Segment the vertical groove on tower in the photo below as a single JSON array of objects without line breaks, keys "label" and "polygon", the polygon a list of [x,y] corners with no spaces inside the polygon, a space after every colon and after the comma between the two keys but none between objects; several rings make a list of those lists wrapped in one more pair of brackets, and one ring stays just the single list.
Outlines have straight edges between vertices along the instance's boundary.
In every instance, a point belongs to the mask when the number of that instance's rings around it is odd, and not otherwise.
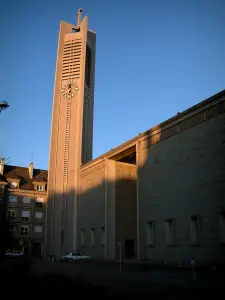
[{"label": "vertical groove on tower", "polygon": [[62,209],[63,213],[66,209],[67,199],[67,186],[68,168],[68,157],[69,139],[69,126],[70,118],[71,104],[68,100],[67,104],[66,119],[65,142],[64,151],[64,164],[63,181],[63,185],[62,204]]}]

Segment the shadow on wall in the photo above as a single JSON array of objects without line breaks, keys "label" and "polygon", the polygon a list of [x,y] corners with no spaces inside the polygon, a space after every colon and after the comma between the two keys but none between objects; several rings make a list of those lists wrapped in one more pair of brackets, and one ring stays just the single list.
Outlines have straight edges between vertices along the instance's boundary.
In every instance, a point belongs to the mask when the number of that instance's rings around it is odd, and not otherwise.
[{"label": "shadow on wall", "polygon": [[[78,200],[78,235],[77,240],[78,250],[97,259],[118,259],[121,248],[123,258],[137,258],[155,263],[189,263],[192,257],[198,263],[207,263],[218,260],[224,262],[224,247],[220,240],[220,233],[218,220],[221,210],[224,206],[225,184],[221,178],[225,178],[224,123],[224,114],[212,115],[211,110],[189,116],[176,123],[175,119],[151,131],[149,137],[141,136],[136,141],[136,151],[137,161],[136,165],[115,161],[109,159],[94,165],[93,163],[82,168],[81,177],[81,188]],[[68,242],[69,248],[61,244],[59,252],[72,251],[72,242],[67,240],[72,238],[69,232],[62,233],[58,230],[57,239]],[[55,211],[61,211],[61,195],[57,195],[59,202],[55,201]],[[68,202],[68,214],[73,210],[73,206]],[[71,191],[68,198],[72,197],[76,191]],[[52,209],[52,202],[47,205]],[[61,221],[61,214],[57,221]],[[210,122],[206,121],[209,117]],[[70,218],[69,222],[74,221]]]},{"label": "shadow on wall", "polygon": [[[137,255],[137,212],[136,189],[136,166],[125,163],[118,163],[113,161],[112,163],[116,165],[114,169],[114,176],[121,177],[125,179],[119,179],[114,181],[104,180],[105,172],[104,164],[100,169],[94,170],[81,178],[81,190],[78,198],[77,209],[78,207],[77,228],[78,235],[77,238],[77,250],[96,259],[105,259],[105,256],[115,259],[119,259],[120,253],[123,257],[135,259]],[[63,221],[62,214],[57,212],[62,211],[61,194],[56,194],[54,207],[53,201],[49,200],[47,209],[48,221],[47,236],[52,233],[52,223],[48,223],[51,219],[50,212],[56,211],[55,228],[53,235],[54,244],[58,246],[58,253],[53,253],[51,242],[47,237],[47,255],[53,255],[58,256],[66,252],[74,251],[71,232],[66,231],[62,232],[60,227]],[[69,200],[73,198],[75,191],[69,191],[67,199],[67,220],[68,228],[72,228],[72,214],[70,214],[73,207]],[[122,242],[121,253],[118,243]]]},{"label": "shadow on wall", "polygon": [[[225,185],[224,184],[225,172],[224,123],[224,114],[212,115],[209,110],[196,114],[166,128],[159,128],[159,132],[138,143],[137,167],[138,179],[139,244],[140,248],[140,259],[156,263],[189,264],[192,259],[198,264],[209,264],[216,262],[225,264],[224,253],[225,234],[222,238],[222,228],[219,219],[225,207],[224,202]],[[207,114],[210,121],[206,122]]]},{"label": "shadow on wall", "polygon": [[10,231],[10,225],[8,221],[6,221],[4,225],[5,225],[5,226],[4,230],[5,234],[3,242],[5,246],[5,250],[10,249],[19,249],[21,248],[18,241],[13,235]]}]

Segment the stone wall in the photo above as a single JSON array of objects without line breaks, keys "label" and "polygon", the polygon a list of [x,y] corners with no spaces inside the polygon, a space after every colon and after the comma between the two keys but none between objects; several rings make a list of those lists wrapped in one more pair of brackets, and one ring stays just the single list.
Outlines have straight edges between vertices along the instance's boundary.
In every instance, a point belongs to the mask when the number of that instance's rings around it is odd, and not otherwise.
[{"label": "stone wall", "polygon": [[[139,224],[139,233],[140,239],[139,258],[149,260],[153,262],[163,262],[164,260],[172,262],[179,261],[188,262],[192,254],[198,263],[209,263],[213,260],[224,261],[224,245],[221,241],[220,215],[225,207],[225,125],[224,102],[215,111],[214,107],[209,108],[201,115],[203,119],[199,118],[199,122],[193,123],[194,117],[192,117],[192,126],[188,126],[188,122],[191,122],[190,118],[183,121],[183,127],[186,123],[186,129],[181,127],[177,124],[174,128],[174,132],[166,138],[160,136],[162,132],[158,136],[156,144],[146,140],[138,143],[138,174]],[[190,239],[191,232],[190,225],[190,217],[198,217],[198,243],[192,243]],[[166,245],[166,220],[173,220],[174,236],[174,242],[170,245]],[[154,241],[148,245],[147,238],[149,231],[148,222],[154,223]]]},{"label": "stone wall", "polygon": [[79,194],[78,199],[78,249],[84,254],[89,255],[93,258],[98,259],[104,259],[104,249],[103,238],[105,227],[105,162],[104,162],[91,166],[87,169],[81,171],[80,186]]}]

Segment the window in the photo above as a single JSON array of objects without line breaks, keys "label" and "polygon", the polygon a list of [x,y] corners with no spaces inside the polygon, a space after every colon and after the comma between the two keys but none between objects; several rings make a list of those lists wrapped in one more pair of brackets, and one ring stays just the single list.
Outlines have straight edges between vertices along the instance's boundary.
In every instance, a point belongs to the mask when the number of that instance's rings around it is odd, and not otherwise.
[{"label": "window", "polygon": [[93,227],[91,230],[91,246],[94,246],[95,244],[95,230]]},{"label": "window", "polygon": [[9,195],[8,200],[9,203],[17,203],[17,196],[15,195]]},{"label": "window", "polygon": [[44,200],[43,198],[36,198],[36,200],[35,207],[38,208],[43,208],[43,204]]},{"label": "window", "polygon": [[84,246],[85,244],[85,232],[83,228],[81,231],[81,246]]},{"label": "window", "polygon": [[8,213],[7,219],[10,221],[14,221],[16,218],[16,211],[14,210],[9,210]]},{"label": "window", "polygon": [[151,221],[152,222],[148,222],[147,227],[147,246],[154,246],[155,244],[155,222]]},{"label": "window", "polygon": [[200,243],[200,233],[201,235],[200,228],[200,216],[193,216],[192,218],[191,216],[190,223],[190,240],[191,244],[195,245],[199,245]]},{"label": "window", "polygon": [[42,219],[43,217],[43,212],[35,212],[35,219]]},{"label": "window", "polygon": [[174,245],[175,239],[175,223],[174,219],[170,219],[166,220],[165,226],[166,232],[166,245],[170,246]]},{"label": "window", "polygon": [[42,185],[37,185],[37,191],[44,191],[44,186]]},{"label": "window", "polygon": [[220,239],[223,244],[225,243],[225,212],[222,212],[219,217],[220,231]]},{"label": "window", "polygon": [[15,225],[14,224],[10,224],[9,229],[10,233],[15,233]]},{"label": "window", "polygon": [[18,187],[18,186],[17,182],[10,182],[10,188],[13,188],[11,189],[16,188]]},{"label": "window", "polygon": [[25,235],[23,236],[28,235],[29,231],[29,229],[28,225],[21,225],[21,233],[20,231],[21,235]]},{"label": "window", "polygon": [[104,247],[105,245],[105,229],[103,226],[101,229],[101,246]]},{"label": "window", "polygon": [[37,233],[42,233],[43,231],[43,226],[35,226],[34,228],[34,232]]},{"label": "window", "polygon": [[22,221],[29,221],[30,217],[30,211],[22,211],[22,218],[21,216]]},{"label": "window", "polygon": [[31,202],[31,198],[27,197],[23,197],[23,203],[26,204],[30,204]]}]

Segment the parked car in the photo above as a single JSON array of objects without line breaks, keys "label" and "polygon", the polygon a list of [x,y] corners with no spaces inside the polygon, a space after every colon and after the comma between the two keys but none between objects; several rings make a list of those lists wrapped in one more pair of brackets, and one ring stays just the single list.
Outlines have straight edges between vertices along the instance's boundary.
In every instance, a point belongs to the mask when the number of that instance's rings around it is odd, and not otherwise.
[{"label": "parked car", "polygon": [[69,252],[64,256],[62,256],[60,260],[63,261],[68,261],[83,260],[88,260],[92,258],[89,256],[83,255],[82,253],[78,252]]},{"label": "parked car", "polygon": [[9,250],[5,252],[5,256],[8,258],[22,258],[23,256],[23,252],[18,250],[19,251],[15,250]]}]

